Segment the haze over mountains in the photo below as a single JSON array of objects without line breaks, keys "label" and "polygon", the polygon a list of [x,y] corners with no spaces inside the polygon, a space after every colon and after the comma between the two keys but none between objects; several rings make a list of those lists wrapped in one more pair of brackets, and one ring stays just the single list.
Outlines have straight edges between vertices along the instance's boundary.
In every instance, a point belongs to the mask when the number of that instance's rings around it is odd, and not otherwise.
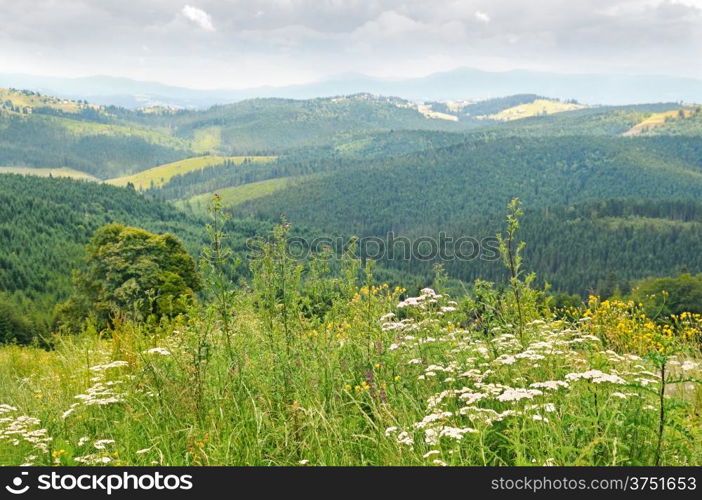
[{"label": "haze over mountains", "polygon": [[418,78],[382,79],[360,74],[346,74],[320,81],[290,86],[267,86],[244,89],[195,89],[109,76],[95,76],[71,78],[18,74],[0,74],[0,86],[33,90],[66,98],[86,100],[96,104],[124,106],[132,109],[157,105],[202,109],[213,105],[231,103],[251,98],[270,97],[305,99],[369,92],[375,94],[400,97],[417,101],[480,100],[521,93],[532,93],[562,99],[573,99],[588,104],[620,105],[647,102],[702,102],[702,80],[691,78],[654,75],[583,74],[567,74],[517,70],[502,72],[491,72],[470,68],[460,68]]}]

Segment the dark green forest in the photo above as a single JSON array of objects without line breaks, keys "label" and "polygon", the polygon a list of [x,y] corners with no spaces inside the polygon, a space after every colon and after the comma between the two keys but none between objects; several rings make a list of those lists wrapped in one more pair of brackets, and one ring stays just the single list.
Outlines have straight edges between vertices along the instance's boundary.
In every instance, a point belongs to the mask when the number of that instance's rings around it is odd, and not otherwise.
[{"label": "dark green forest", "polygon": [[379,235],[392,231],[404,233],[445,226],[476,217],[498,213],[512,197],[520,197],[528,207],[534,208],[575,203],[599,199],[628,198],[667,200],[698,200],[702,195],[702,142],[697,138],[608,138],[559,137],[555,138],[514,138],[476,141],[350,168],[344,168],[295,184],[281,192],[251,202],[242,209],[265,219],[284,212],[292,221],[330,230],[341,227],[360,236]]}]

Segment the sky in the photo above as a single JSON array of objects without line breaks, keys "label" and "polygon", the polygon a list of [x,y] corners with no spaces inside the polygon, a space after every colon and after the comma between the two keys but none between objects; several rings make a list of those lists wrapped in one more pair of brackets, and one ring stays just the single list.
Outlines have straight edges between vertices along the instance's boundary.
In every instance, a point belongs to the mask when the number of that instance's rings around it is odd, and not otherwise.
[{"label": "sky", "polygon": [[702,78],[702,0],[244,0],[0,0],[0,73],[22,73],[70,77],[100,75],[120,76],[195,88],[245,88],[267,85],[279,86],[308,82],[351,73],[360,73],[383,78],[408,78],[465,67],[494,71],[521,69],[573,73],[660,74]]}]

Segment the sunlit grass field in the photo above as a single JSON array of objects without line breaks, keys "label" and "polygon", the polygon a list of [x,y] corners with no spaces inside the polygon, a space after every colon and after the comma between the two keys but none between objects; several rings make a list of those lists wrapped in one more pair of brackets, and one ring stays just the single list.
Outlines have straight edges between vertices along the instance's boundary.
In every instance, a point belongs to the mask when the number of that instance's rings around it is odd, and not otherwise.
[{"label": "sunlit grass field", "polygon": [[131,183],[138,189],[147,189],[152,186],[159,187],[168,182],[172,177],[203,169],[204,167],[221,165],[228,161],[236,165],[243,163],[246,160],[256,163],[263,163],[272,161],[276,158],[272,156],[217,156],[205,155],[186,159],[162,165],[130,175],[108,180],[107,183],[118,186],[125,186]]},{"label": "sunlit grass field", "polygon": [[82,108],[90,106],[80,104],[73,100],[57,98],[57,97],[43,95],[4,88],[0,88],[0,102],[10,101],[14,106],[22,108],[30,108],[43,107],[50,108],[69,113],[78,113]]},{"label": "sunlit grass field", "polygon": [[[220,196],[223,207],[230,208],[245,202],[265,196],[269,195],[286,187],[292,178],[283,177],[236,186],[228,187],[217,190],[216,193]],[[204,193],[206,194],[197,195],[187,200],[176,202],[176,206],[184,208],[189,206],[196,213],[205,213],[214,193]]]},{"label": "sunlit grass field", "polygon": [[495,114],[486,117],[490,119],[500,121],[511,121],[535,116],[552,114],[567,111],[571,111],[584,108],[585,106],[580,104],[570,103],[547,99],[537,99],[530,103],[522,104],[509,108],[503,110]]},{"label": "sunlit grass field", "polygon": [[13,167],[0,167],[0,173],[30,175],[44,177],[67,177],[76,179],[93,180],[97,180],[95,177],[87,173],[65,167],[63,168],[37,168],[13,166]]},{"label": "sunlit grass field", "polygon": [[694,114],[694,110],[690,109],[676,109],[658,113],[653,113],[637,124],[624,134],[626,136],[638,135],[650,131],[667,123],[668,121],[692,116]]}]

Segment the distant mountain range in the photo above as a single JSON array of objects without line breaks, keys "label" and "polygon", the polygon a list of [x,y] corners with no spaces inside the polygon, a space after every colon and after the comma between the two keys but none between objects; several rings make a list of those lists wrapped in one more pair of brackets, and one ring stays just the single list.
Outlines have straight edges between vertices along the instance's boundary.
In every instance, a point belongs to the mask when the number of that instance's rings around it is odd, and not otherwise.
[{"label": "distant mountain range", "polygon": [[467,68],[462,68],[447,72],[436,73],[420,78],[394,79],[381,79],[359,74],[347,74],[312,83],[278,87],[268,86],[239,90],[200,90],[110,76],[97,76],[74,78],[51,77],[19,74],[0,74],[0,87],[22,88],[73,99],[85,99],[92,103],[137,108],[161,105],[183,108],[206,108],[215,104],[224,104],[257,97],[274,97],[304,99],[351,94],[363,92],[401,97],[417,101],[477,100],[522,93],[531,93],[565,99],[574,99],[587,104],[631,104],[645,102],[702,102],[702,80],[690,78],[649,75],[577,74],[562,74],[519,70],[502,72],[490,72]]}]

